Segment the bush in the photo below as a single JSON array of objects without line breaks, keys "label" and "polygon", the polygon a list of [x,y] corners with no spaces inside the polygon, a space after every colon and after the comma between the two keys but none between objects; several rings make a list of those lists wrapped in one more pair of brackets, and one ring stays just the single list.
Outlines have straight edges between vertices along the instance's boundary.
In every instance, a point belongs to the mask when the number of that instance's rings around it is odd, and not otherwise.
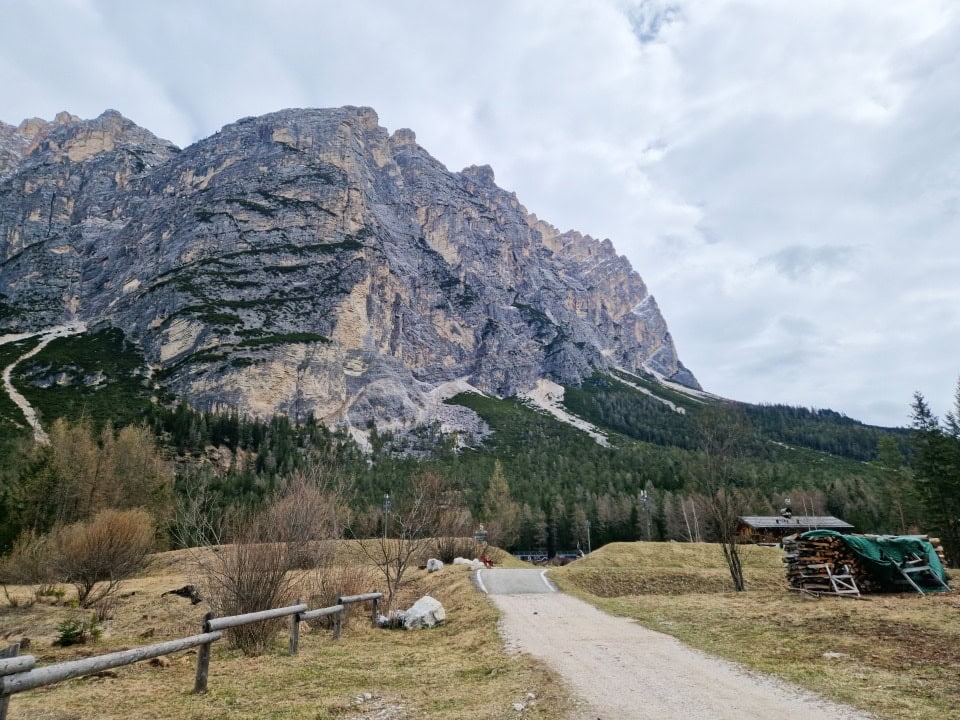
[{"label": "bush", "polygon": [[[283,493],[262,511],[254,515],[236,513],[226,521],[226,531],[234,543],[220,547],[218,552],[198,556],[204,593],[217,615],[226,616],[254,612],[291,604],[311,571],[332,560],[333,544],[324,541],[337,537],[339,527],[337,518],[341,505],[338,493],[302,477],[288,483]],[[227,636],[230,644],[249,655],[260,653],[269,646],[283,625],[283,620],[258,622],[229,629]]]},{"label": "bush", "polygon": [[57,575],[58,560],[56,547],[50,536],[39,534],[31,530],[21,533],[16,540],[10,553],[0,561],[0,582],[25,585],[40,584],[48,586],[54,584],[60,579]]},{"label": "bush", "polygon": [[89,522],[70,525],[57,532],[54,539],[59,557],[59,566],[62,576],[76,587],[80,606],[88,607],[102,600],[115,591],[122,581],[143,568],[154,543],[154,525],[151,516],[143,510],[106,510],[99,513]]},{"label": "bush", "polygon": [[[332,565],[319,569],[310,579],[309,588],[306,593],[308,606],[312,609],[335,606],[338,596],[355,595],[375,591],[379,575],[367,565]],[[333,623],[333,616],[326,616],[310,621],[311,627],[330,627]],[[348,617],[353,608],[358,606],[347,606],[346,613]]]},{"label": "bush", "polygon": [[476,542],[473,538],[465,537],[439,537],[434,539],[434,547],[435,557],[446,564],[451,564],[456,557],[471,558],[476,557],[477,546]]}]

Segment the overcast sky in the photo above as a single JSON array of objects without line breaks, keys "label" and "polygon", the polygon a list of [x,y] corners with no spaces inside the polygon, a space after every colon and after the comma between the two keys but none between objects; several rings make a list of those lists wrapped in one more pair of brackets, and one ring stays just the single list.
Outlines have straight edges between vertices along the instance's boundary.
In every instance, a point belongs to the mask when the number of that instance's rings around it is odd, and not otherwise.
[{"label": "overcast sky", "polygon": [[500,185],[515,192],[529,210],[560,227],[609,238],[643,276],[666,316],[681,356],[706,389],[734,399],[829,407],[869,422],[907,425],[912,391],[921,390],[939,413],[947,411],[960,368],[960,10],[950,0],[675,0],[496,0],[300,2],[80,0],[0,1],[0,119],[11,123],[64,110],[89,118],[111,107],[182,147],[235,120],[288,107],[371,105],[389,130],[410,126],[423,146],[453,171],[471,164],[492,164]]}]

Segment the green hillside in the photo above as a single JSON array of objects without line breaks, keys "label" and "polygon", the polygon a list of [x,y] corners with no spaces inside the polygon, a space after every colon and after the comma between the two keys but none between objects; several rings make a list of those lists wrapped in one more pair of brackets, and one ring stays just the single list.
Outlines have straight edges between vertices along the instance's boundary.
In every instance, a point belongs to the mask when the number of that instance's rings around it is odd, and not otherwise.
[{"label": "green hillside", "polygon": [[[230,413],[197,412],[185,404],[163,404],[159,378],[148,379],[142,355],[117,329],[57,339],[15,369],[14,383],[34,406],[47,427],[58,417],[92,420],[94,427],[147,422],[178,469],[177,487],[181,492],[202,482],[212,490],[214,506],[223,509],[237,503],[257,505],[276,485],[277,479],[303,467],[309,454],[321,454],[349,484],[357,516],[375,524],[383,494],[401,492],[413,474],[429,466],[448,476],[475,517],[479,517],[495,462],[500,460],[514,500],[520,504],[520,533],[514,545],[559,550],[586,544],[585,519],[592,522],[592,544],[641,539],[687,539],[691,533],[702,537],[690,482],[699,459],[697,418],[710,399],[687,396],[650,378],[625,374],[595,375],[578,387],[565,387],[565,409],[599,427],[610,439],[605,447],[585,433],[522,401],[464,394],[447,401],[476,411],[493,431],[481,447],[454,452],[452,440],[428,426],[402,438],[372,431],[373,455],[364,455],[347,436],[311,421],[299,426],[282,417],[259,421]],[[878,439],[888,437],[903,449],[906,431],[868,426],[833,412],[788,407],[743,405],[752,429],[740,467],[744,486],[752,489],[750,512],[772,513],[785,496],[801,498],[814,509],[839,515],[865,530],[894,530],[887,471],[874,462]],[[1,495],[11,499],[20,468],[30,465],[25,456],[26,428],[18,409],[3,394],[0,403],[5,442],[0,445]],[[227,468],[205,460],[211,448],[225,448],[234,459]],[[0,362],[18,357],[31,342],[0,347]]]}]

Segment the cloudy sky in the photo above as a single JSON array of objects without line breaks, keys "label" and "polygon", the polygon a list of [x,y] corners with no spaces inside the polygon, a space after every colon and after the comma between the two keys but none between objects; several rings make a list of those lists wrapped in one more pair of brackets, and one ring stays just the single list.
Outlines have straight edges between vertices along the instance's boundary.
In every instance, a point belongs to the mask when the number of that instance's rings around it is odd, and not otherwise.
[{"label": "cloudy sky", "polygon": [[55,0],[33,3],[0,0],[0,119],[9,123],[66,110],[89,118],[111,107],[182,147],[241,117],[297,106],[371,105],[387,128],[411,127],[424,147],[452,169],[486,162],[531,211],[559,226],[610,239],[644,277],[667,318],[682,358],[708,390],[736,399],[828,407],[876,424],[907,424],[912,391],[921,390],[939,413],[947,410],[960,367],[960,10],[951,0],[608,0],[343,1]]}]

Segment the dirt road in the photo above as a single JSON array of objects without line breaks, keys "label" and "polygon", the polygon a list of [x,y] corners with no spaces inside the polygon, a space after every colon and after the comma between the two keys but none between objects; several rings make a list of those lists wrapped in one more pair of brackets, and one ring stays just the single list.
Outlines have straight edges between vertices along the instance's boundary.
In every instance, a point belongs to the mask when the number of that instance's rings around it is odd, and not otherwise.
[{"label": "dirt road", "polygon": [[537,657],[563,676],[580,700],[577,720],[743,720],[747,718],[775,717],[779,720],[869,720],[871,716],[854,709],[830,703],[806,691],[689,648],[672,637],[644,628],[631,620],[610,616],[579,600],[549,588],[539,570],[485,570],[478,574],[478,582],[502,612],[501,632],[509,650],[523,651]]}]

